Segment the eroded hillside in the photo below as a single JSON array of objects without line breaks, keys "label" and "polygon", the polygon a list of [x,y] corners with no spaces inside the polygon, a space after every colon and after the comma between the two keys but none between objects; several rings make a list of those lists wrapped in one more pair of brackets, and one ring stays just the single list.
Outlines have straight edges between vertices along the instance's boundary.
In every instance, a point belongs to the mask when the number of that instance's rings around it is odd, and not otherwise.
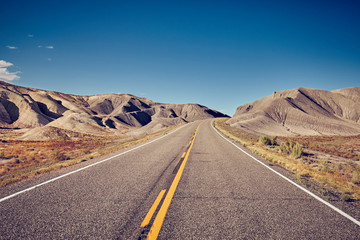
[{"label": "eroded hillside", "polygon": [[360,134],[360,86],[351,88],[329,91],[315,89],[299,88],[298,89],[275,92],[271,95],[252,103],[238,107],[234,116],[226,122],[232,126],[263,134],[283,136],[310,135],[355,135]]},{"label": "eroded hillside", "polygon": [[0,82],[0,127],[5,128],[15,128],[26,129],[25,134],[19,138],[23,140],[45,140],[61,138],[62,139],[68,135],[64,130],[101,135],[108,134],[120,134],[132,132],[137,135],[144,133],[151,133],[162,129],[169,126],[202,119],[226,116],[221,113],[198,104],[167,104],[154,102],[148,99],[126,94],[108,94],[88,96],[81,96],[62,93],[22,87],[3,82]]}]

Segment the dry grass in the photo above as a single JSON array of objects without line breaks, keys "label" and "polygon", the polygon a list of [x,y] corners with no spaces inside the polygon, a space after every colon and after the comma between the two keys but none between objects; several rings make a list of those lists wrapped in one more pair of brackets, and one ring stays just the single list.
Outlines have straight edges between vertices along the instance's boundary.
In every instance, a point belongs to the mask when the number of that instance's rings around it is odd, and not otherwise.
[{"label": "dry grass", "polygon": [[122,149],[148,140],[154,137],[165,133],[179,126],[173,126],[159,132],[138,138],[133,138],[122,136],[115,136],[105,137],[90,135],[84,135],[80,138],[70,140],[56,141],[25,141],[9,140],[9,136],[13,136],[11,132],[8,134],[1,132],[3,140],[7,136],[6,141],[0,141],[0,187],[26,179],[31,178],[37,175],[89,160],[102,155],[111,153]]},{"label": "dry grass", "polygon": [[300,137],[296,139],[300,144],[309,149],[316,151],[327,153],[331,155],[345,158],[350,159],[356,161],[360,161],[360,135],[356,136],[320,136]]},{"label": "dry grass", "polygon": [[[268,161],[272,164],[276,164],[280,165],[294,173],[301,182],[309,187],[309,182],[313,181],[319,185],[316,189],[326,195],[331,190],[340,192],[344,195],[349,195],[351,200],[360,200],[360,165],[356,156],[352,159],[347,159],[341,158],[337,161],[330,161],[328,156],[329,150],[319,153],[323,159],[320,159],[318,155],[309,152],[310,148],[305,148],[304,156],[298,158],[284,154],[280,152],[279,146],[268,146],[258,142],[259,136],[250,133],[230,126],[225,123],[226,119],[220,119],[215,121],[215,127],[223,133],[234,140],[239,142],[250,150]],[[338,137],[340,138],[332,137],[338,140],[332,142],[331,138],[325,141],[325,136],[320,146],[330,146],[326,149],[336,149],[335,145],[340,153],[347,157],[346,150],[350,145],[345,141],[351,139],[353,149],[352,153],[358,154],[359,148],[360,139],[355,137]],[[314,137],[314,139],[308,138],[301,139],[297,138],[279,138],[279,141],[297,141],[304,147],[311,146],[318,143],[312,141],[318,139]],[[307,140],[307,144],[303,143]]]}]

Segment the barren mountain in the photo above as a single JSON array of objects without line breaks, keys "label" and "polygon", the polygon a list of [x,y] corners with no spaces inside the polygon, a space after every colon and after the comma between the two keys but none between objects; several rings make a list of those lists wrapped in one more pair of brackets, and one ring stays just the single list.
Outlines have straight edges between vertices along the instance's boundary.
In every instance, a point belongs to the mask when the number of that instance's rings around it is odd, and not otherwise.
[{"label": "barren mountain", "polygon": [[249,104],[238,107],[233,117],[226,122],[232,126],[249,130],[262,134],[285,136],[304,135],[355,135],[360,134],[360,87],[354,87],[330,91],[320,90],[316,89],[298,88],[298,89],[275,92],[271,95]]},{"label": "barren mountain", "polygon": [[14,128],[29,129],[22,137],[22,139],[40,139],[44,140],[66,135],[68,131],[96,134],[121,133],[126,133],[133,132],[138,135],[143,132],[150,133],[171,125],[202,119],[217,117],[222,117],[226,115],[198,104],[171,104],[157,103],[145,98],[142,98],[127,94],[108,94],[88,96],[80,96],[17,86],[0,81],[0,127],[5,128]]}]

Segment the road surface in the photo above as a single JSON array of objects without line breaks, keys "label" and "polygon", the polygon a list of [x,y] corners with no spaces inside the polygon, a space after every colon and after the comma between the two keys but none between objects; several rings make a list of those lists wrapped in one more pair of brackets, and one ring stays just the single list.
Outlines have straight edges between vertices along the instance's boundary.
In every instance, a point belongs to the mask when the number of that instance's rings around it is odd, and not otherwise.
[{"label": "road surface", "polygon": [[188,124],[152,142],[121,151],[115,154],[79,164],[26,181],[8,186],[0,189],[0,239],[157,239],[360,239],[360,226],[355,222],[359,220],[357,215],[351,220],[313,197],[241,151],[222,137],[211,125],[211,119]]}]

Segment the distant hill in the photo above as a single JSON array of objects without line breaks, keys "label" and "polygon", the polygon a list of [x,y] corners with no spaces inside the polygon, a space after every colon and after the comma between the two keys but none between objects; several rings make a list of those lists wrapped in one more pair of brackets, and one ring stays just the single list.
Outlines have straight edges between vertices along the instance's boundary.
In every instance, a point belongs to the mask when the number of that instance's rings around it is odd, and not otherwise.
[{"label": "distant hill", "polygon": [[304,135],[355,135],[360,134],[360,87],[349,88],[330,91],[315,89],[301,88],[290,90],[275,92],[271,95],[249,104],[238,107],[233,117],[226,122],[232,126],[245,129],[262,134],[285,136]]},{"label": "distant hill", "polygon": [[110,94],[87,96],[81,96],[56,92],[23,87],[0,81],[0,127],[5,128],[24,128],[29,129],[21,139],[34,140],[43,140],[61,138],[68,136],[70,131],[100,135],[112,133],[122,134],[132,132],[139,134],[143,132],[150,133],[171,125],[203,119],[227,116],[219,112],[198,104],[191,103],[187,104],[167,104],[154,102],[148,99],[126,94]]}]

